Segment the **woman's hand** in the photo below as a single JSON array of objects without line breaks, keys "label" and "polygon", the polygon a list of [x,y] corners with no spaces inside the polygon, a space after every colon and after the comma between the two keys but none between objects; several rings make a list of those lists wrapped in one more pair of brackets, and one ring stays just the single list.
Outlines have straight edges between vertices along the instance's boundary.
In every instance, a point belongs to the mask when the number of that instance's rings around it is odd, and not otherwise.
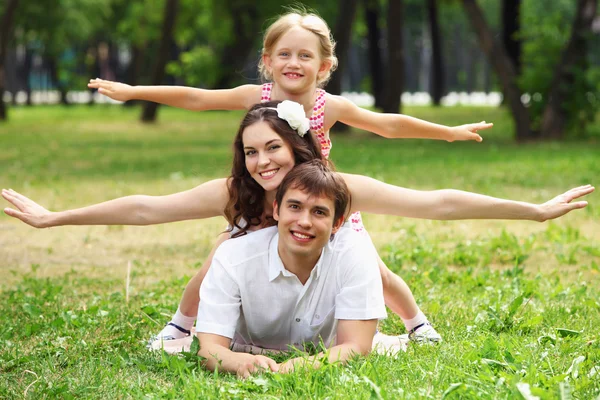
[{"label": "woman's hand", "polygon": [[98,89],[99,93],[108,97],[114,100],[121,101],[128,101],[133,99],[133,92],[134,90],[132,86],[122,83],[105,80],[97,78],[95,79],[91,79],[88,84],[88,88],[94,89]]},{"label": "woman's hand", "polygon": [[22,195],[11,189],[2,189],[2,197],[15,206],[18,210],[7,208],[4,209],[5,214],[18,219],[31,226],[38,228],[45,228],[49,226],[49,218],[52,213],[32,200],[23,195]]},{"label": "woman's hand", "polygon": [[583,208],[587,206],[587,201],[572,202],[573,200],[591,193],[596,189],[590,185],[585,185],[570,190],[562,194],[557,196],[551,200],[540,205],[540,216],[539,221],[541,222],[560,217],[573,210]]},{"label": "woman's hand", "polygon": [[493,127],[493,123],[487,123],[483,121],[479,123],[467,124],[450,128],[451,133],[450,142],[458,140],[460,141],[469,140],[474,140],[478,142],[482,142],[482,137],[478,133],[479,130],[483,130],[488,129]]}]

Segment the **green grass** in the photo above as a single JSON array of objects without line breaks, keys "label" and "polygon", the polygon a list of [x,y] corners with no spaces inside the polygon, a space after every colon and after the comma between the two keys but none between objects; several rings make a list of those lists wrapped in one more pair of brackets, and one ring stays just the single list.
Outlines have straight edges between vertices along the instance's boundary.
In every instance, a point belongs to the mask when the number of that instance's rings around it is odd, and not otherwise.
[{"label": "green grass", "polygon": [[[595,399],[600,397],[600,294],[600,209],[596,194],[589,197],[590,207],[545,224],[516,221],[424,221],[365,215],[365,224],[386,263],[407,281],[420,305],[445,339],[440,346],[409,346],[408,352],[395,358],[373,355],[351,361],[348,366],[328,365],[317,371],[301,371],[288,375],[263,375],[244,381],[203,371],[194,355],[176,357],[147,353],[144,342],[165,323],[176,307],[187,279],[195,272],[225,224],[222,218],[150,227],[63,227],[39,231],[0,215],[0,268],[4,278],[0,287],[0,398],[442,398],[519,398],[521,384],[528,384],[533,395],[543,398]],[[138,110],[110,107],[44,107],[11,109],[11,121],[0,126],[0,185],[22,192],[51,209],[72,208],[133,193],[163,194],[187,189],[206,180],[227,175],[231,158],[230,146],[242,113],[221,112],[194,113],[163,108],[157,125],[138,124]],[[481,143],[452,143],[412,140],[390,141],[359,131],[334,138],[332,156],[339,170],[370,175],[394,184],[423,189],[450,187],[539,203],[575,185],[598,182],[600,175],[600,148],[597,140],[518,145],[510,141],[512,124],[504,109],[464,108],[409,108],[407,114],[448,125],[484,120],[496,123]],[[404,333],[401,321],[392,315],[380,325],[385,333]],[[133,264],[128,302],[125,293],[126,263]]]}]

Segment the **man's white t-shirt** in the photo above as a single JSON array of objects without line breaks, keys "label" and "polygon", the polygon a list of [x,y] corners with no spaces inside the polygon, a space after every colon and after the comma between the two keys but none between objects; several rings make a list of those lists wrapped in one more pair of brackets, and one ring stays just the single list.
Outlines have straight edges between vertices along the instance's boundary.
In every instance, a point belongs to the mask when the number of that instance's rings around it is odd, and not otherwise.
[{"label": "man's white t-shirt", "polygon": [[226,241],[216,250],[211,267],[202,284],[196,332],[210,333],[230,338],[234,344],[251,345],[267,349],[284,350],[310,341],[317,345],[322,341],[327,347],[335,344],[337,320],[359,320],[380,319],[386,317],[381,278],[375,250],[370,240],[343,226],[325,247],[307,282],[303,286],[296,275],[286,270],[278,254],[278,227],[270,227],[236,239]]}]

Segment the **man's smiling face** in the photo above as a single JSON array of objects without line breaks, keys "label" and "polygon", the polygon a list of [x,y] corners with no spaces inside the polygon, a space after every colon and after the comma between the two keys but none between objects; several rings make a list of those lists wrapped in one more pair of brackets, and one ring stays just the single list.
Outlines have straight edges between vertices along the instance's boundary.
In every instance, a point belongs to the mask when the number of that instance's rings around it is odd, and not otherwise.
[{"label": "man's smiling face", "polygon": [[334,224],[334,216],[335,212],[334,201],[330,198],[311,195],[304,191],[296,188],[289,188],[284,195],[280,205],[276,204],[274,208],[274,217],[278,222],[279,242],[279,250],[296,257],[314,257],[319,255],[333,233],[335,233],[343,223],[343,219]]}]

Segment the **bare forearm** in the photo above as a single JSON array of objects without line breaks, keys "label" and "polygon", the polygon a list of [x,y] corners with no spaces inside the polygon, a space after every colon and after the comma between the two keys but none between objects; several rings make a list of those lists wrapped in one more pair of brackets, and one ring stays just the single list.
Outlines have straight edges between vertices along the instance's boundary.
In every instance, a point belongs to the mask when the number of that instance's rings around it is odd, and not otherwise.
[{"label": "bare forearm", "polygon": [[225,347],[215,344],[206,344],[201,347],[198,355],[204,358],[204,367],[213,372],[216,369],[223,372],[236,373],[240,363],[241,353],[236,353]]},{"label": "bare forearm", "polygon": [[441,204],[439,210],[439,214],[437,219],[444,220],[481,219],[531,220],[536,221],[541,221],[545,219],[539,206],[531,203],[501,199],[473,193],[449,189],[437,191],[441,199]]},{"label": "bare forearm", "polygon": [[148,203],[152,196],[138,195],[134,195],[108,201],[94,205],[76,209],[50,213],[48,217],[46,227],[69,225],[146,225],[160,223],[169,221],[163,219],[159,220],[149,207]]},{"label": "bare forearm", "polygon": [[377,133],[387,138],[416,138],[442,140],[451,140],[452,135],[449,127],[442,125],[429,122],[405,115],[397,114],[382,114],[382,117],[386,119],[385,129]]},{"label": "bare forearm", "polygon": [[169,106],[191,110],[202,110],[203,105],[201,101],[205,90],[201,89],[179,86],[132,86],[133,93],[132,99],[143,100],[164,104]]},{"label": "bare forearm", "polygon": [[[327,360],[329,363],[338,362],[344,363],[349,359],[359,354],[367,355],[370,351],[361,351],[360,346],[356,344],[342,344],[330,348],[327,353]],[[322,360],[326,353],[320,353],[316,355],[308,357],[299,357],[286,361],[286,363],[292,364],[295,368],[301,366],[309,366],[316,369],[320,368],[322,364],[320,360]]]},{"label": "bare forearm", "polygon": [[540,206],[529,203],[501,199],[473,193],[450,189],[431,191],[420,191],[387,184],[371,178],[358,175],[341,174],[346,182],[352,194],[352,210],[387,215],[394,215],[415,218],[438,220],[483,219],[518,219],[542,221],[547,218],[543,214]]}]

